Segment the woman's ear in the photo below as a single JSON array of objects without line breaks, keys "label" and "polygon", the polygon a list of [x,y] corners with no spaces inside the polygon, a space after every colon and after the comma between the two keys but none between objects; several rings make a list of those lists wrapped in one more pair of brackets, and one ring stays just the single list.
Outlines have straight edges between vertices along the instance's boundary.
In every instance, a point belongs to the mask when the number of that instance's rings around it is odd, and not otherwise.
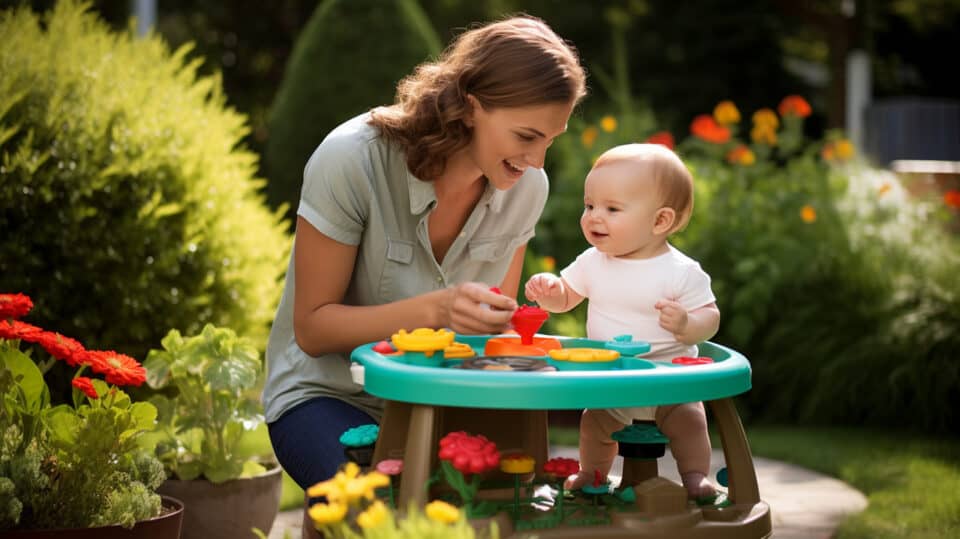
[{"label": "woman's ear", "polygon": [[466,94],[466,106],[467,110],[463,120],[464,124],[469,128],[473,128],[475,123],[475,117],[477,112],[481,107],[478,99],[471,94]]},{"label": "woman's ear", "polygon": [[658,235],[667,234],[671,231],[675,224],[677,215],[675,209],[668,207],[662,207],[656,211],[653,233]]}]

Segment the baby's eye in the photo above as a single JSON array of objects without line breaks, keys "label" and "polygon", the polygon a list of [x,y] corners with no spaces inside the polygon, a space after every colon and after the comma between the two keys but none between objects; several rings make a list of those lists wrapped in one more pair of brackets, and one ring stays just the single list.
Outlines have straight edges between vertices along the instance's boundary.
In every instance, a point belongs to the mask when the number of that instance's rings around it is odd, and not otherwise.
[{"label": "baby's eye", "polygon": [[585,202],[584,207],[587,210],[591,210],[593,209],[593,205]]},{"label": "baby's eye", "polygon": [[619,211],[620,211],[620,209],[616,207],[608,207],[607,210],[608,212],[615,213]]}]

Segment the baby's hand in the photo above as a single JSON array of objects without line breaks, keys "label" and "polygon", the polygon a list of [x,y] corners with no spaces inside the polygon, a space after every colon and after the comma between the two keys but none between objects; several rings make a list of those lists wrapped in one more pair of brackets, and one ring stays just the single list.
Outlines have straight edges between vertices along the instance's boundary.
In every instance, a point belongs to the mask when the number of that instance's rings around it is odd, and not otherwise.
[{"label": "baby's hand", "polygon": [[539,273],[532,276],[525,285],[525,295],[529,300],[537,302],[543,299],[562,295],[562,284],[560,278],[550,273]]},{"label": "baby's hand", "polygon": [[688,322],[688,314],[681,304],[675,301],[666,299],[662,299],[655,304],[655,308],[660,311],[659,326],[676,335],[682,334],[686,329]]}]

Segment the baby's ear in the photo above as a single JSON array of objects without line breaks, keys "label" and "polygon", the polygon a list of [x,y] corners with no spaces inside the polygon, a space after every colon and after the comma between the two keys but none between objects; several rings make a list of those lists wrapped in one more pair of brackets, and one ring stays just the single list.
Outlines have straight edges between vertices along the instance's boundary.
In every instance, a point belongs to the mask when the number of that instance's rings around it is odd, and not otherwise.
[{"label": "baby's ear", "polygon": [[653,232],[656,234],[668,234],[673,229],[677,216],[676,212],[673,208],[663,207],[657,210],[655,220]]}]

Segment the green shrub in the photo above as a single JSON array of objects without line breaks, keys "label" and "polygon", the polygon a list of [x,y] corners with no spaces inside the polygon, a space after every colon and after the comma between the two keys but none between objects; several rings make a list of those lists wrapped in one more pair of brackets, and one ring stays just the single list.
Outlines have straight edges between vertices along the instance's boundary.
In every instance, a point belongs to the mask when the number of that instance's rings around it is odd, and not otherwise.
[{"label": "green shrub", "polygon": [[309,156],[330,130],[349,118],[377,106],[393,103],[397,82],[412,71],[413,67],[427,58],[440,52],[441,44],[416,0],[327,0],[319,5],[296,42],[282,83],[271,110],[264,162],[269,182],[266,193],[273,205],[287,204],[294,210],[298,202],[304,167]]},{"label": "green shrub", "polygon": [[280,215],[267,210],[259,193],[263,181],[254,178],[257,156],[236,145],[246,132],[245,117],[226,107],[218,78],[197,78],[198,60],[188,61],[188,46],[173,52],[158,38],[135,39],[131,34],[113,33],[81,4],[65,0],[41,19],[24,8],[0,13],[0,205],[0,291],[22,292],[41,299],[34,312],[35,322],[83,340],[94,348],[113,348],[141,359],[173,327],[195,334],[207,323],[230,327],[262,344],[277,302],[290,242]]}]

